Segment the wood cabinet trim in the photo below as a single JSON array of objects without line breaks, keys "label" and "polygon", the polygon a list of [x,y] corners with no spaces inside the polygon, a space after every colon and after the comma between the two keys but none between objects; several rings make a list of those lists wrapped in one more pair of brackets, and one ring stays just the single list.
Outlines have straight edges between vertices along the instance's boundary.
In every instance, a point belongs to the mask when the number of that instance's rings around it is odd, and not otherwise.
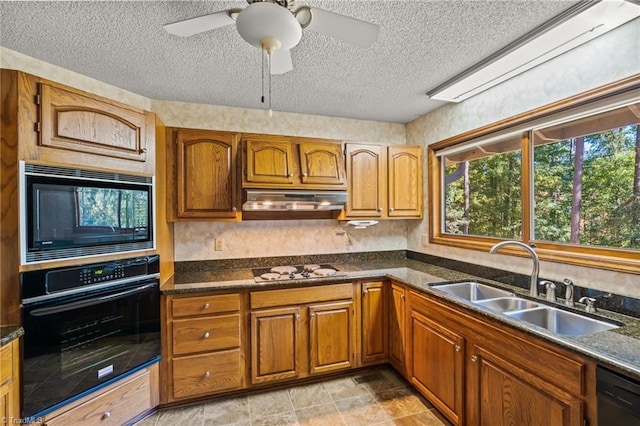
[{"label": "wood cabinet trim", "polygon": [[256,309],[281,306],[294,305],[301,305],[318,302],[353,298],[353,284],[351,283],[321,286],[268,290],[250,292],[250,305],[251,309]]}]

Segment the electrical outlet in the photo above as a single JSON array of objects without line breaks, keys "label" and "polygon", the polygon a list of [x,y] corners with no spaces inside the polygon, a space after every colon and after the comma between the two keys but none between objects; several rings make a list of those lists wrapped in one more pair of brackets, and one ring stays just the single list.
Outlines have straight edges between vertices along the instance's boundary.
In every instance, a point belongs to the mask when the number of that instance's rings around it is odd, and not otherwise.
[{"label": "electrical outlet", "polygon": [[215,241],[214,246],[214,250],[217,251],[221,251],[223,250],[224,242],[222,238],[216,238]]},{"label": "electrical outlet", "polygon": [[428,234],[422,234],[421,237],[421,242],[423,247],[426,247],[428,244]]}]

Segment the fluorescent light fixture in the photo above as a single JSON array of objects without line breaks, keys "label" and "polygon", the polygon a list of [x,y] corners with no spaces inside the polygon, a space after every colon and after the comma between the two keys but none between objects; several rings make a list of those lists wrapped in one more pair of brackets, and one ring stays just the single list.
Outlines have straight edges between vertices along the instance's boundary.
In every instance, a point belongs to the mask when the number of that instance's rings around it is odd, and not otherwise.
[{"label": "fluorescent light fixture", "polygon": [[629,1],[619,0],[586,0],[578,3],[563,13],[525,35],[484,60],[427,93],[431,99],[453,102],[460,102],[580,45],[640,16],[640,5]]}]

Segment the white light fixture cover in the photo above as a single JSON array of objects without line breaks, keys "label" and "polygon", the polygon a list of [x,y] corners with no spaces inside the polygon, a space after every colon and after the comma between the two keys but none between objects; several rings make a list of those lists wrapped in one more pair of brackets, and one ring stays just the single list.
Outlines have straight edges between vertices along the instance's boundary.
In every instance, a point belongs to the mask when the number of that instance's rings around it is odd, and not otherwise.
[{"label": "white light fixture cover", "polygon": [[640,16],[640,5],[622,0],[604,0],[593,4],[580,3],[565,13],[524,36],[490,57],[427,93],[431,99],[453,102],[460,102],[580,45]]},{"label": "white light fixture cover", "polygon": [[298,44],[302,35],[302,28],[292,13],[283,7],[270,2],[259,2],[251,4],[240,12],[237,17],[236,23],[237,31],[245,41],[254,46],[262,49],[263,45],[263,40],[271,38],[277,40],[281,43],[280,49],[285,50],[289,50]]}]

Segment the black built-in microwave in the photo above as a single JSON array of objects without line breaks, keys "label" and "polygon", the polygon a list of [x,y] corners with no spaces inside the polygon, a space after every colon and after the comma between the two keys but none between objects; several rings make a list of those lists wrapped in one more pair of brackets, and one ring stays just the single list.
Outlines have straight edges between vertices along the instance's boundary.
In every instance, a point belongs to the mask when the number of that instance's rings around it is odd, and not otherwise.
[{"label": "black built-in microwave", "polygon": [[110,172],[61,167],[20,162],[21,188],[21,258],[22,264],[144,250],[154,249],[153,202],[153,177]]}]

